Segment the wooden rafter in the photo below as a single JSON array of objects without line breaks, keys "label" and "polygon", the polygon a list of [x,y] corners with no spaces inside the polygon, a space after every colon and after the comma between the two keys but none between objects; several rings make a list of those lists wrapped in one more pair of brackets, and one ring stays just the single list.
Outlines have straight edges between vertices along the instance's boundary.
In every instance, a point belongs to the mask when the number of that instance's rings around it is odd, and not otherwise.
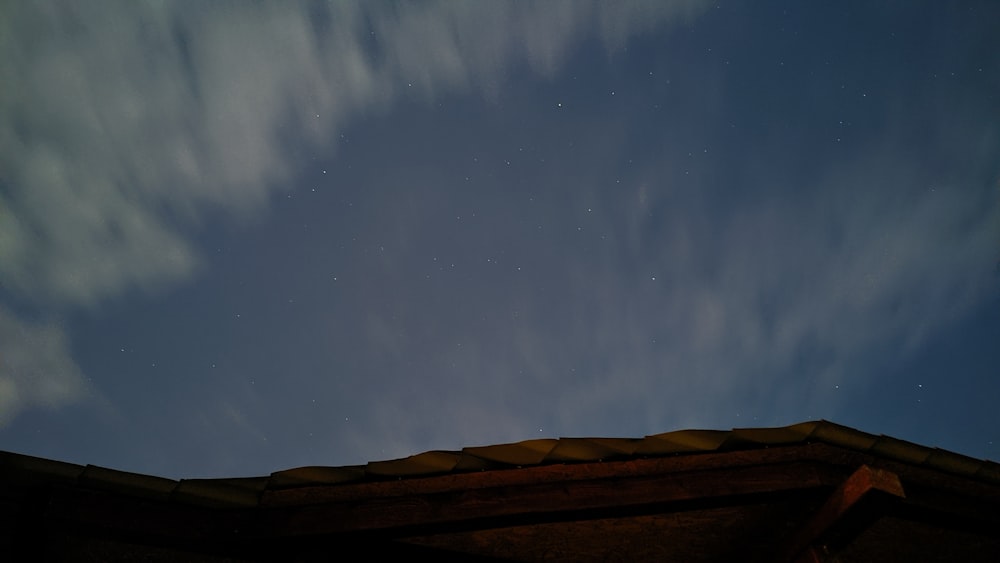
[{"label": "wooden rafter", "polygon": [[818,563],[825,560],[825,551],[824,542],[837,532],[844,533],[849,529],[853,532],[861,531],[876,515],[870,508],[874,505],[873,500],[880,496],[884,497],[906,498],[899,476],[890,471],[862,465],[832,492],[820,509],[795,533],[787,544],[780,560],[799,563]]}]

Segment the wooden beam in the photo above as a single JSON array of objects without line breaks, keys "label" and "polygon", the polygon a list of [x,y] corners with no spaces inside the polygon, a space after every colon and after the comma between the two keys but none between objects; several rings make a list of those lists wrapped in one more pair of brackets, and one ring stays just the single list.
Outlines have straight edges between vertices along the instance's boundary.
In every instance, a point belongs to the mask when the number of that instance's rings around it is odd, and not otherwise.
[{"label": "wooden beam", "polygon": [[744,496],[801,491],[832,486],[842,473],[822,464],[797,462],[786,464],[730,468],[656,475],[627,476],[623,475],[592,480],[489,487],[429,494],[414,494],[293,507],[272,508],[260,515],[267,523],[261,527],[274,537],[341,534],[359,532],[378,532],[401,537],[418,528],[425,533],[435,527],[473,529],[538,521],[565,521],[579,519],[588,511],[614,510],[669,511],[671,504],[696,503]]},{"label": "wooden beam", "polygon": [[[592,462],[555,464],[514,468],[498,468],[489,470],[381,480],[368,480],[331,486],[322,484],[264,491],[260,504],[264,507],[297,506],[449,492],[460,492],[476,489],[503,487],[528,486],[546,483],[558,483],[651,476],[711,470],[724,470],[742,467],[819,461],[826,465],[840,465],[846,463],[842,458],[844,450],[820,443],[725,452],[716,452],[621,460],[600,460]],[[842,480],[842,473],[838,473],[832,482],[824,483],[833,487]]]},{"label": "wooden beam", "polygon": [[779,557],[779,561],[819,563],[826,560],[825,551],[820,545],[837,528],[843,528],[853,519],[864,527],[868,522],[862,521],[878,515],[863,514],[859,507],[879,495],[895,498],[906,498],[900,479],[894,472],[862,465],[834,490],[820,509],[792,537]]}]

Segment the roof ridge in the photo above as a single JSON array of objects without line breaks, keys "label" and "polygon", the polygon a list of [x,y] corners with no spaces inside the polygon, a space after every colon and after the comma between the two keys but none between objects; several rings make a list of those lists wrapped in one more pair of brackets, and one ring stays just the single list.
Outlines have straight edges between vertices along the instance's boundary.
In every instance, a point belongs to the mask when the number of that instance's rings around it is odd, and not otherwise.
[{"label": "roof ridge", "polygon": [[1000,484],[1000,464],[884,435],[875,435],[825,420],[815,420],[779,427],[735,428],[731,430],[687,429],[649,435],[639,438],[571,437],[534,439],[496,445],[467,447],[460,450],[431,450],[402,458],[369,462],[363,465],[345,466],[310,466],[287,469],[259,477],[187,479],[177,480],[90,465],[85,466],[0,450],[0,477],[17,474],[22,479],[73,485],[159,499],[181,499],[198,504],[231,506],[253,504],[264,491],[315,486],[325,486],[379,479],[422,477],[452,473],[505,469],[566,463],[598,462],[623,459],[727,452],[787,446],[819,442],[895,461]]}]

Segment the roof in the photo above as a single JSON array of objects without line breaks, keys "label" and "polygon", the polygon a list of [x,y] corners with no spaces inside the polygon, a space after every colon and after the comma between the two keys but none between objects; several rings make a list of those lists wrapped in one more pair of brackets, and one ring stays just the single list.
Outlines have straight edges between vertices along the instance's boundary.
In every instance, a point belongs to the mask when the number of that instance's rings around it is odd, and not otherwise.
[{"label": "roof", "polygon": [[558,560],[676,558],[684,560],[788,560],[835,551],[839,560],[896,559],[903,544],[921,561],[935,550],[923,544],[946,545],[940,560],[992,560],[1000,551],[994,530],[1000,528],[1000,464],[817,420],[780,428],[677,431],[637,438],[560,438],[424,453],[405,458],[345,467],[301,467],[252,478],[176,480],[0,452],[0,499],[7,530],[21,530],[2,539],[22,550],[44,529],[38,545],[49,545],[51,559],[81,559],[81,551],[94,551],[96,561],[156,552],[166,560],[312,559],[353,545],[388,555],[431,553],[440,559]]}]

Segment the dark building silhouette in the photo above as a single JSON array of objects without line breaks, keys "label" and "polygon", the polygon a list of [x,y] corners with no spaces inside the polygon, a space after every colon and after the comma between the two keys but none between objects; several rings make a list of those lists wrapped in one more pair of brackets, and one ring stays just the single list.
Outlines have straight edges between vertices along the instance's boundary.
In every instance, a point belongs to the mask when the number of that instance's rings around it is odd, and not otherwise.
[{"label": "dark building silhouette", "polygon": [[995,562],[1000,557],[1000,465],[822,421],[783,427],[724,431],[684,430],[637,439],[573,438],[429,452],[402,459],[349,467],[304,467],[257,478],[172,480],[0,452],[1,553],[32,561],[346,561],[427,556],[435,561],[712,561],[811,562],[936,561]]}]

